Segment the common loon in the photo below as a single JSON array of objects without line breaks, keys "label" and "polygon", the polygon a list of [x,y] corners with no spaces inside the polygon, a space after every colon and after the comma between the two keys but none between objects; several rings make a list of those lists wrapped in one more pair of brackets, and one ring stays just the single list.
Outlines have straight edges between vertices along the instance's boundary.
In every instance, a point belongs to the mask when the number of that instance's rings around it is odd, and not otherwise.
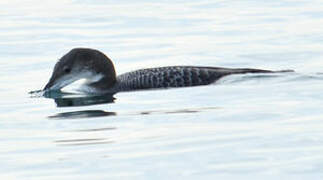
[{"label": "common loon", "polygon": [[61,58],[56,64],[51,77],[43,90],[58,90],[80,79],[85,79],[85,88],[87,92],[102,93],[115,93],[123,91],[139,90],[146,89],[161,88],[184,87],[204,85],[210,84],[225,76],[234,74],[255,73],[265,73],[284,72],[282,71],[274,71],[258,69],[240,68],[235,69],[215,67],[187,66],[173,66],[142,69],[122,74],[117,77],[112,61],[104,54],[98,50],[86,48],[75,48],[70,51]]}]

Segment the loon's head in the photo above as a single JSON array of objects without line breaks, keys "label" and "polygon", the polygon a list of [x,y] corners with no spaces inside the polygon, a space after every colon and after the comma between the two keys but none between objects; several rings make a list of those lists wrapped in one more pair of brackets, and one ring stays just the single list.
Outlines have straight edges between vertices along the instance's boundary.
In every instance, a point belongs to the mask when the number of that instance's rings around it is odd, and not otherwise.
[{"label": "loon's head", "polygon": [[59,90],[64,87],[78,80],[82,79],[86,79],[86,84],[95,88],[104,89],[110,88],[115,84],[116,80],[116,76],[113,64],[111,60],[101,52],[97,50],[85,48],[75,48],[63,56],[56,64],[53,72],[51,77],[49,81],[45,86],[44,90]]}]

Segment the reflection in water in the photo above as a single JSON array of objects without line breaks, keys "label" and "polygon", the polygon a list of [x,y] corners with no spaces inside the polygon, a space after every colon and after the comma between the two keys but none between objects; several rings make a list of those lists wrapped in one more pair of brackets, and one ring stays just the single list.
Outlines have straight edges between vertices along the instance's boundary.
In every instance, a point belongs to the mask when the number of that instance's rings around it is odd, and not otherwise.
[{"label": "reflection in water", "polygon": [[[168,114],[176,114],[176,113],[180,114],[195,113],[216,110],[220,108],[216,107],[204,107],[202,108],[190,108],[171,110],[163,109],[165,110],[156,110],[146,111],[132,112],[122,113],[108,112],[101,110],[91,110],[79,111],[59,113],[55,115],[48,117],[54,119],[64,119],[62,120],[71,119],[76,119],[92,117],[112,116],[119,115],[117,116],[123,115],[128,116],[141,115],[145,115]],[[103,138],[78,138],[76,139],[65,139],[55,140],[54,143],[59,146],[85,146],[92,145],[109,144],[117,142],[111,139]],[[84,129],[79,129],[69,130],[68,132],[86,133],[86,137],[88,137],[89,133],[96,133],[99,131],[112,131],[117,129],[117,127],[109,126],[108,127],[104,127]]]},{"label": "reflection in water", "polygon": [[[198,108],[194,108],[174,109],[167,109],[135,112],[118,113],[101,110],[89,110],[75,111],[58,113],[47,118],[54,119],[62,119],[60,120],[72,119],[91,118],[96,117],[128,115],[132,116],[133,115],[143,115],[166,114],[180,114],[195,113],[212,110],[219,109],[218,107],[202,107]],[[82,94],[68,93],[60,91],[51,91],[47,92],[39,91],[34,91],[30,93],[35,97],[35,95],[40,96],[39,93],[44,93],[41,95],[47,98],[55,99],[54,100],[58,107],[63,107],[82,106],[93,105],[107,103],[114,103],[115,97],[114,99],[113,94],[93,95],[86,94]]]},{"label": "reflection in water", "polygon": [[106,144],[114,143],[112,142],[114,141],[108,141],[107,139],[103,138],[94,138],[92,139],[75,139],[61,140],[57,140],[53,142],[57,144],[57,145],[64,146],[72,146],[89,145]]},{"label": "reflection in water", "polygon": [[[153,110],[149,111],[131,112],[121,113],[111,112],[100,110],[94,110],[74,111],[70,112],[58,113],[56,115],[48,116],[48,118],[53,119],[60,119],[64,120],[69,119],[75,119],[93,117],[115,116],[118,115],[118,116],[125,115],[125,116],[130,115],[130,116],[137,115],[146,115],[167,114],[180,114],[195,113],[220,109],[219,107],[203,107],[201,108],[188,108],[184,109],[168,110]],[[91,131],[93,130],[89,130],[87,131]]]},{"label": "reflection in water", "polygon": [[86,110],[84,111],[79,111],[69,112],[59,113],[55,115],[47,117],[49,118],[56,119],[70,119],[81,118],[96,117],[109,116],[113,116],[117,114],[114,112],[108,112],[100,110]]},{"label": "reflection in water", "polygon": [[115,130],[118,128],[114,127],[104,127],[106,128],[101,128],[87,129],[73,130],[76,132],[90,132],[105,131]]},{"label": "reflection in water", "polygon": [[[81,106],[94,105],[99,104],[110,103],[114,103],[115,97],[114,99],[113,94],[92,95],[88,95],[68,93],[63,92],[59,91],[51,91],[49,92],[45,92],[43,95],[44,97],[54,99],[54,100],[58,107],[62,107]],[[93,116],[88,116],[91,117]]]},{"label": "reflection in water", "polygon": [[186,113],[184,114],[191,113],[196,113],[206,111],[219,109],[219,107],[204,107],[202,108],[188,108],[184,109],[170,110],[159,110],[149,111],[145,111],[134,113],[130,113],[128,114],[135,115],[146,115],[163,114],[181,114]]},{"label": "reflection in water", "polygon": [[109,103],[113,103],[114,101],[114,100],[113,96],[89,96],[91,97],[87,97],[69,98],[57,98],[55,99],[55,103],[56,103],[58,107],[64,107],[79,106],[83,106],[100,104]]},{"label": "reflection in water", "polygon": [[55,91],[49,91],[38,90],[34,91],[28,92],[30,93],[32,98],[36,98],[43,97],[47,98],[54,99],[54,100],[58,107],[64,107],[81,106],[94,105],[99,104],[110,103],[114,103],[115,98],[112,96],[115,94],[81,94],[64,92],[59,90]]},{"label": "reflection in water", "polygon": [[[81,146],[92,145],[107,144],[114,143],[114,141],[107,138],[77,138],[75,139],[63,139],[52,141],[56,144],[60,146]],[[67,132],[74,132],[83,133],[81,132],[87,133],[91,133],[101,131],[110,131],[118,129],[115,127],[106,127],[102,128],[96,128],[82,129],[72,130]]]}]

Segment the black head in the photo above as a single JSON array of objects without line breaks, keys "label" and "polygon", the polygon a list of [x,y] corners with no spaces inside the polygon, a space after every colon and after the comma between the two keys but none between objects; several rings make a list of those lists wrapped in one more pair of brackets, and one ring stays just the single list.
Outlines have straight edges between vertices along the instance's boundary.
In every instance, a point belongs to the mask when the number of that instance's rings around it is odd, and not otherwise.
[{"label": "black head", "polygon": [[116,80],[116,76],[113,64],[111,60],[101,52],[97,50],[85,48],[75,48],[63,56],[56,64],[53,72],[51,77],[49,81],[45,86],[44,90],[58,90],[80,79],[86,79],[88,83],[94,83],[100,81],[104,79],[106,86],[113,86]]}]

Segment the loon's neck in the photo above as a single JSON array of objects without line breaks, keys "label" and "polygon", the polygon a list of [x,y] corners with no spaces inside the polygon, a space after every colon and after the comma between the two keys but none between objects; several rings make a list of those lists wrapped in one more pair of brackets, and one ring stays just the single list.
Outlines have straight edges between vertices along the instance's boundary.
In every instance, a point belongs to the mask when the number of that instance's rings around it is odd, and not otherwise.
[{"label": "loon's neck", "polygon": [[95,81],[86,81],[85,84],[90,90],[88,91],[99,92],[110,92],[114,91],[113,89],[117,82],[117,81],[114,75],[114,77],[110,77],[106,75],[101,75],[101,77]]}]

